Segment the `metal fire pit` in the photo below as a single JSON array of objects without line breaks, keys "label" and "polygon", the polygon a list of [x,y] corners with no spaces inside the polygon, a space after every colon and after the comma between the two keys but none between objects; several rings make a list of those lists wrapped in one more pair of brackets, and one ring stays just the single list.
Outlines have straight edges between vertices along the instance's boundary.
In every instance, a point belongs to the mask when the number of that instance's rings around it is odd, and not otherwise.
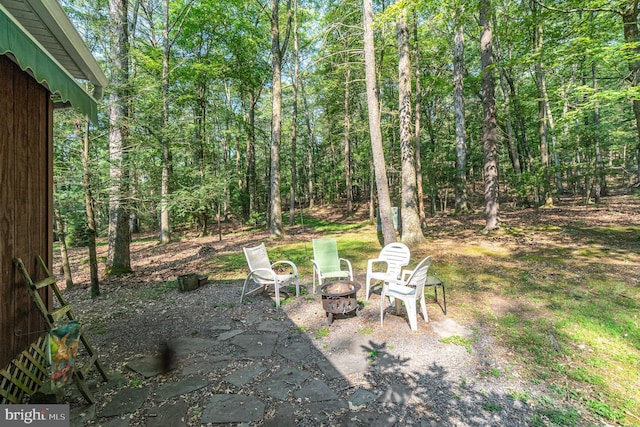
[{"label": "metal fire pit", "polygon": [[356,311],[357,315],[358,303],[356,297],[357,292],[361,287],[358,283],[350,281],[336,281],[338,282],[328,283],[320,287],[320,291],[322,298],[323,307],[326,312],[328,325],[332,323],[334,314],[344,314]]}]

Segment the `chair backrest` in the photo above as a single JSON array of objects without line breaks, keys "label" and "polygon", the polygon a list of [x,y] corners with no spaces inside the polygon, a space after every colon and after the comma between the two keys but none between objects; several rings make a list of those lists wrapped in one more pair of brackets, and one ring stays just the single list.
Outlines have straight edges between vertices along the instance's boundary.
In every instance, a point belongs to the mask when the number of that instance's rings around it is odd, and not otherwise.
[{"label": "chair backrest", "polygon": [[406,286],[412,286],[416,288],[416,298],[418,298],[422,295],[427,277],[428,270],[430,266],[432,259],[430,255],[421,261],[416,267],[413,271],[411,275],[406,282]]},{"label": "chair backrest", "polygon": [[387,245],[382,249],[378,257],[380,259],[387,261],[387,273],[392,274],[399,278],[402,268],[410,263],[410,249],[404,244],[399,242],[395,242]]},{"label": "chair backrest", "polygon": [[314,255],[314,260],[321,272],[335,272],[340,270],[340,264],[337,247],[336,239],[332,238],[318,238],[312,240]]},{"label": "chair backrest", "polygon": [[247,248],[243,248],[244,253],[249,267],[251,271],[261,268],[271,269],[271,264],[264,243],[261,243],[259,246]]}]

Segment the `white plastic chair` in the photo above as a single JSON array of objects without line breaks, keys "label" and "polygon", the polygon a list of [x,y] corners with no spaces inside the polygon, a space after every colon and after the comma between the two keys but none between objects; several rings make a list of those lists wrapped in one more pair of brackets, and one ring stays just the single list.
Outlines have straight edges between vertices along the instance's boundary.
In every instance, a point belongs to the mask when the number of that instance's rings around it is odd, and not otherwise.
[{"label": "white plastic chair", "polygon": [[[372,281],[380,281],[384,282],[390,279],[399,279],[402,271],[402,267],[407,266],[410,261],[410,249],[404,244],[399,242],[395,242],[385,246],[381,251],[377,258],[368,260],[366,277],[365,296],[368,301],[371,289],[370,285]],[[386,270],[382,269],[386,266]]]},{"label": "white plastic chair", "polygon": [[[249,248],[243,248],[244,253],[250,270],[244,282],[240,302],[241,305],[244,297],[260,290],[265,290],[269,285],[273,285],[275,290],[276,307],[280,307],[280,288],[287,286],[292,282],[295,282],[296,292],[297,297],[300,293],[297,267],[293,262],[284,260],[271,263],[268,256],[264,243],[262,243],[258,246]],[[291,271],[286,274],[278,274],[273,268],[282,265],[287,266]],[[251,281],[258,286],[250,291],[246,291],[247,285]]]},{"label": "white plastic chair", "polygon": [[428,322],[428,318],[424,296],[424,289],[428,271],[431,261],[430,256],[421,261],[415,269],[411,273],[408,279],[405,281],[401,279],[392,279],[383,283],[380,305],[381,326],[383,326],[384,314],[384,306],[386,297],[396,299],[395,304],[396,314],[399,314],[400,306],[399,300],[404,302],[411,329],[417,331],[417,301],[420,301],[420,305],[425,322]]},{"label": "white plastic chair", "polygon": [[[333,238],[317,238],[312,240],[314,254],[314,258],[312,261],[314,270],[313,281],[313,291],[315,294],[316,282],[316,275],[318,282],[318,286],[322,286],[323,282],[330,279],[347,279],[353,282],[353,273],[352,266],[349,260],[339,257],[337,247],[337,241]],[[343,270],[343,264],[347,268]]]}]

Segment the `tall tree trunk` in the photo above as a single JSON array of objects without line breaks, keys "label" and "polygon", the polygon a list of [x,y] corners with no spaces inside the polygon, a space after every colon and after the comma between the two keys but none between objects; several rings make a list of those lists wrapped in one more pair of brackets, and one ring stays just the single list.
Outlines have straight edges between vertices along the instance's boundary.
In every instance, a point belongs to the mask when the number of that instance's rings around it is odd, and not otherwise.
[{"label": "tall tree trunk", "polygon": [[350,66],[347,59],[345,78],[344,111],[344,154],[345,176],[345,184],[346,202],[345,211],[347,215],[351,215],[353,211],[353,197],[352,186],[351,163],[351,155],[350,132],[351,125],[349,104],[350,72]]},{"label": "tall tree trunk", "polygon": [[399,114],[402,180],[402,206],[401,210],[402,226],[402,241],[410,247],[414,247],[426,241],[421,228],[421,223],[417,205],[415,158],[412,127],[412,105],[411,94],[412,72],[410,57],[409,33],[407,19],[408,11],[405,9],[400,12],[396,25],[399,60],[398,64],[399,84]]},{"label": "tall tree trunk", "polygon": [[487,232],[498,228],[498,220],[499,204],[498,195],[499,191],[498,168],[496,109],[493,69],[492,31],[490,26],[492,9],[490,0],[480,0],[479,9],[479,22],[481,29],[480,40],[482,75],[483,132],[483,153],[484,163],[483,168],[484,182],[485,216],[486,224],[483,231]]},{"label": "tall tree trunk", "polygon": [[544,101],[548,127],[548,131],[551,138],[551,148],[553,159],[553,163],[556,170],[555,175],[555,180],[556,190],[558,194],[562,194],[562,178],[560,172],[560,163],[558,153],[558,148],[556,131],[554,119],[548,96],[545,79],[543,81],[542,92]]},{"label": "tall tree trunk", "polygon": [[111,64],[111,87],[109,107],[109,146],[110,168],[109,199],[109,231],[108,235],[109,245],[106,270],[106,274],[113,275],[131,272],[130,253],[130,234],[129,219],[126,207],[126,195],[128,187],[126,146],[129,112],[127,104],[127,89],[129,74],[128,68],[129,62],[129,49],[127,11],[127,0],[109,0],[109,27],[111,39],[109,57]]},{"label": "tall tree trunk", "polygon": [[294,47],[294,72],[292,88],[293,92],[292,130],[291,141],[291,173],[290,196],[290,202],[289,223],[292,227],[295,222],[295,207],[297,172],[296,156],[297,138],[298,95],[299,67],[298,27],[297,14],[298,1],[294,0],[293,25]]},{"label": "tall tree trunk", "polygon": [[307,137],[308,141],[307,146],[307,156],[306,162],[307,168],[307,186],[306,184],[308,195],[308,208],[314,208],[314,199],[313,195],[314,189],[313,183],[314,169],[313,157],[314,149],[314,139],[315,139],[311,122],[311,115],[309,107],[307,103],[307,99],[305,95],[303,82],[299,81],[300,85],[305,113],[305,120],[307,131]]},{"label": "tall tree trunk", "polygon": [[[629,80],[633,87],[637,87],[640,83],[640,58],[640,51],[638,23],[638,0],[627,0],[621,13],[624,27],[624,37],[627,44],[633,51],[633,55],[629,55],[628,67],[630,72]],[[633,99],[632,104],[636,125],[637,139],[636,144],[637,166],[637,182],[640,182],[640,99]]]},{"label": "tall tree trunk", "polygon": [[373,162],[378,196],[379,212],[383,236],[384,245],[397,241],[392,220],[391,207],[382,140],[376,79],[375,50],[373,32],[373,11],[372,0],[363,0],[363,28],[365,73],[368,113]]},{"label": "tall tree trunk", "polygon": [[162,155],[161,189],[160,210],[160,233],[159,244],[168,244],[171,239],[169,202],[170,192],[171,155],[168,138],[169,112],[169,101],[168,97],[169,83],[169,57],[170,53],[169,36],[169,0],[164,0],[163,11],[163,47],[162,70],[162,127],[160,137],[161,137]]},{"label": "tall tree trunk", "polygon": [[536,55],[535,71],[536,81],[538,88],[538,132],[540,144],[540,159],[542,171],[542,196],[538,203],[542,203],[547,206],[553,206],[550,189],[550,177],[549,146],[548,139],[549,135],[547,110],[545,98],[546,96],[546,82],[544,66],[542,59],[543,52],[542,51],[544,43],[542,22],[536,1],[531,0],[531,9],[534,16],[534,51]]},{"label": "tall tree trunk", "polygon": [[83,171],[83,178],[85,202],[85,208],[87,224],[89,259],[91,297],[95,298],[100,295],[97,252],[96,247],[96,242],[97,230],[95,218],[95,202],[92,194],[91,175],[89,164],[89,120],[87,119],[84,124],[82,161]]},{"label": "tall tree trunk", "polygon": [[[455,194],[455,212],[459,213],[468,211],[466,187],[467,183],[466,176],[466,132],[465,119],[464,84],[463,80],[464,70],[464,26],[458,23],[454,31],[453,70],[455,128],[456,142],[456,171]],[[459,13],[456,13],[458,19],[460,19]]]},{"label": "tall tree trunk", "polygon": [[66,225],[61,214],[59,205],[56,200],[54,203],[54,217],[56,224],[58,239],[60,243],[60,250],[63,272],[65,280],[65,286],[68,290],[74,286],[69,260],[66,240],[66,231],[65,229]]},{"label": "tall tree trunk", "polygon": [[247,166],[246,179],[246,183],[249,201],[247,216],[248,218],[256,209],[256,205],[257,201],[256,196],[256,181],[255,148],[256,137],[255,134],[255,111],[257,102],[259,98],[252,89],[249,94],[249,112],[248,110],[249,126],[247,140],[247,145],[246,162]]},{"label": "tall tree trunk", "polygon": [[281,68],[284,51],[281,47],[280,33],[279,28],[279,4],[280,0],[272,0],[271,7],[271,42],[272,64],[272,111],[271,134],[270,165],[270,236],[278,238],[284,236],[284,230],[282,224],[282,213],[280,189],[281,185],[280,159],[281,141],[282,87],[281,80]]},{"label": "tall tree trunk", "polygon": [[[513,124],[513,118],[511,108],[512,100],[506,75],[508,70],[502,65],[498,70],[500,86],[503,94],[503,112],[506,128],[506,132],[509,156],[513,170],[518,177],[518,179],[522,171],[520,160],[520,156],[515,132]],[[500,43],[500,39],[496,37],[494,44],[494,54],[497,59],[498,63],[500,63],[502,59],[502,53]],[[497,33],[497,20],[494,13],[493,22],[494,29]]]},{"label": "tall tree trunk", "polygon": [[[593,129],[595,158],[595,165],[594,196],[596,203],[599,203],[601,196],[606,195],[607,190],[606,181],[605,167],[602,152],[600,136],[600,111],[597,102],[595,103],[593,114]],[[594,94],[598,91],[596,71],[596,63],[592,62],[591,71],[592,69],[592,86]]]},{"label": "tall tree trunk", "polygon": [[414,15],[413,24],[415,55],[415,86],[416,90],[415,101],[415,149],[416,171],[417,196],[418,202],[418,211],[421,223],[426,225],[426,217],[424,201],[424,195],[422,169],[421,154],[421,124],[422,102],[421,74],[419,41],[418,34],[418,22]]}]

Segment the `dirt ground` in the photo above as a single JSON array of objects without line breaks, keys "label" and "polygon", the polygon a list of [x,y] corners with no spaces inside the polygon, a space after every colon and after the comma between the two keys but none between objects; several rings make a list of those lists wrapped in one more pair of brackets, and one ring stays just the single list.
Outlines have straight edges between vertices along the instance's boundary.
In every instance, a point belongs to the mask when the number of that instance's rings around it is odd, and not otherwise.
[{"label": "dirt ground", "polygon": [[[514,425],[527,425],[536,405],[522,409],[510,397],[515,389],[519,393],[542,394],[544,385],[535,385],[523,379],[522,369],[509,350],[496,344],[489,331],[457,307],[469,307],[478,302],[475,294],[448,293],[449,314],[445,316],[439,306],[431,301],[428,305],[430,321],[437,322],[449,319],[472,331],[475,337],[473,353],[467,352],[464,347],[444,344],[430,327],[421,324],[419,333],[411,333],[404,317],[387,311],[384,328],[380,327],[379,296],[374,294],[358,316],[334,320],[326,338],[319,333],[326,325],[326,318],[318,296],[308,294],[284,305],[282,310],[276,310],[268,297],[259,295],[241,306],[237,304],[243,277],[235,280],[217,280],[215,271],[209,276],[210,282],[196,291],[181,293],[174,289],[158,291],[152,285],[174,281],[178,275],[193,272],[210,272],[218,254],[230,252],[241,253],[242,247],[267,238],[267,232],[247,232],[239,224],[226,224],[222,241],[216,237],[187,237],[170,245],[158,246],[154,235],[131,244],[132,273],[119,277],[101,278],[101,296],[93,301],[89,296],[89,279],[86,248],[75,248],[70,251],[75,288],[65,290],[65,296],[73,305],[73,311],[83,322],[85,332],[110,371],[123,373],[128,381],[151,383],[171,382],[173,374],[141,380],[125,367],[126,362],[142,355],[156,354],[162,341],[181,336],[215,338],[220,332],[215,325],[247,325],[248,320],[280,319],[284,315],[292,324],[292,337],[299,333],[312,341],[320,354],[335,351],[335,337],[356,337],[367,342],[379,368],[330,384],[347,395],[355,387],[376,388],[401,378],[420,389],[429,387],[440,392],[429,395],[431,402],[415,402],[410,410],[386,408],[398,425],[420,425],[419,420],[430,419],[435,425],[501,425],[500,418],[488,408],[480,415],[470,401],[491,395],[495,404],[511,414],[505,417]],[[579,237],[565,234],[513,232],[526,224],[528,230],[579,223],[583,226],[606,226],[625,227],[639,223],[640,198],[631,194],[605,198],[602,204],[587,206],[567,200],[555,207],[546,209],[509,210],[506,206],[501,213],[501,223],[511,232],[485,236],[479,233],[484,221],[480,212],[463,217],[442,214],[428,219],[429,250],[437,253],[443,263],[462,246],[490,245],[494,248],[517,246],[524,248],[550,244],[579,245]],[[188,425],[199,425],[198,418],[208,395],[229,389],[220,378],[212,378],[212,386],[191,396]],[[288,229],[289,238],[309,241],[319,233],[297,227]],[[505,298],[493,298],[487,302],[495,312],[509,311],[515,302]],[[145,425],[141,414],[152,412],[154,403],[147,403],[132,419],[131,425]],[[457,413],[438,413],[437,406],[446,407],[451,399],[459,399]],[[295,415],[296,425],[315,425],[310,414],[301,412]],[[100,388],[96,392],[101,401],[107,401],[112,389]],[[638,242],[615,242],[616,247],[638,247]],[[489,373],[498,370],[510,375],[494,379]],[[311,276],[302,279],[302,285],[311,290]],[[392,372],[383,363],[385,357],[394,361]],[[450,388],[445,391],[439,388],[445,377]],[[314,214],[326,218],[329,211],[317,210]],[[99,256],[106,256],[106,246],[99,246]],[[60,261],[55,253],[55,271],[60,271]],[[364,281],[364,271],[357,271],[357,279]],[[84,403],[77,397],[72,406],[80,406]]]}]

